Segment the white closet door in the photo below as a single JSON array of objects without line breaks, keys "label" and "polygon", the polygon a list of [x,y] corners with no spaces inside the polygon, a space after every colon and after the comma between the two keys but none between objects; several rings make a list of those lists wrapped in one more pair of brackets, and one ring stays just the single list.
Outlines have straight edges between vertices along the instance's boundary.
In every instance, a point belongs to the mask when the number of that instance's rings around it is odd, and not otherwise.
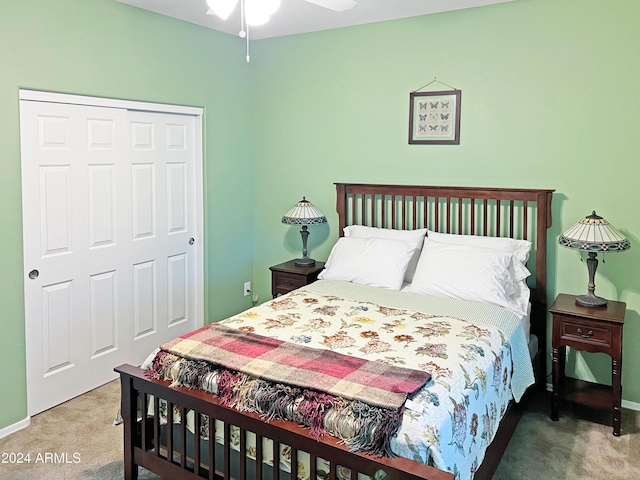
[{"label": "white closet door", "polygon": [[194,183],[194,118],[190,116],[129,112],[125,109],[27,101],[21,101],[21,134],[23,189],[23,211],[28,411],[33,415],[114,379],[113,367],[125,362],[139,364],[150,351],[165,341],[195,328],[194,303],[196,286],[195,250],[188,243],[194,233],[195,197],[189,189]]},{"label": "white closet door", "polygon": [[130,111],[128,118],[130,137],[128,156],[130,160],[132,195],[132,210],[131,265],[133,277],[132,300],[133,313],[132,318],[132,355],[130,363],[140,364],[153,349],[166,341],[195,329],[196,275],[196,255],[193,245],[195,218],[195,193],[196,189],[194,123],[194,116]]}]

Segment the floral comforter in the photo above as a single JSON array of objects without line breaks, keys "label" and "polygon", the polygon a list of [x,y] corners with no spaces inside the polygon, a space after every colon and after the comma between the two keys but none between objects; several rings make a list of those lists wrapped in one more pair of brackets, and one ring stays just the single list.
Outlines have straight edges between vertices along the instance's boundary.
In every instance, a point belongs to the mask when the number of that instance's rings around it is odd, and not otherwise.
[{"label": "floral comforter", "polygon": [[[331,349],[340,353],[428,371],[433,379],[407,403],[402,425],[391,445],[393,453],[455,473],[458,480],[470,480],[480,464],[511,398],[519,400],[526,388],[533,383],[533,373],[523,330],[519,320],[512,312],[495,306],[393,291],[342,282],[320,281],[265,303],[221,322],[228,326],[314,347]],[[324,426],[329,432],[333,426]]]}]

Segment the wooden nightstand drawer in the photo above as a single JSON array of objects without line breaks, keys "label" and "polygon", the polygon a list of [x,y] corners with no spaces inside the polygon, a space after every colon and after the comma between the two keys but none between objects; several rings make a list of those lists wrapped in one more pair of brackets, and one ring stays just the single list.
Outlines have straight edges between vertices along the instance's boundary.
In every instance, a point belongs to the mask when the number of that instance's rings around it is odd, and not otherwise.
[{"label": "wooden nightstand drawer", "polygon": [[296,289],[310,284],[316,281],[320,272],[324,267],[324,262],[315,262],[315,264],[306,266],[296,266],[294,260],[270,267],[272,274],[272,295],[274,298],[278,295],[286,294]]},{"label": "wooden nightstand drawer", "polygon": [[280,272],[274,272],[273,279],[274,285],[277,289],[281,291],[283,290],[290,291],[295,289],[306,285],[307,281],[306,277],[297,275],[292,275]]},{"label": "wooden nightstand drawer", "polygon": [[590,322],[582,320],[577,323],[568,319],[561,319],[561,334],[562,338],[568,340],[601,345],[605,347],[611,347],[612,343],[612,329],[607,326],[592,324]]}]

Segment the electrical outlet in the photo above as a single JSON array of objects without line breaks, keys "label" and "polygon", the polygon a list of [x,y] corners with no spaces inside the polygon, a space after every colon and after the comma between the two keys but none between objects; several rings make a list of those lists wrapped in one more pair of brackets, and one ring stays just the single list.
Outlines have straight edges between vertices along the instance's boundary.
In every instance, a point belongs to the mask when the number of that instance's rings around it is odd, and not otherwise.
[{"label": "electrical outlet", "polygon": [[246,296],[252,295],[251,294],[251,283],[250,281],[244,283],[243,291],[243,295]]}]

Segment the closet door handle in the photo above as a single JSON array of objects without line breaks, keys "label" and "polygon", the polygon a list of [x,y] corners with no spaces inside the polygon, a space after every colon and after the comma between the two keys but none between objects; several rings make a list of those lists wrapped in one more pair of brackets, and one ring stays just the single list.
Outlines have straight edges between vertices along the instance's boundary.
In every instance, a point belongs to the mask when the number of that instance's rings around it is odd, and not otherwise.
[{"label": "closet door handle", "polygon": [[36,269],[32,269],[28,274],[29,279],[33,280],[37,279],[39,275],[39,271]]}]

